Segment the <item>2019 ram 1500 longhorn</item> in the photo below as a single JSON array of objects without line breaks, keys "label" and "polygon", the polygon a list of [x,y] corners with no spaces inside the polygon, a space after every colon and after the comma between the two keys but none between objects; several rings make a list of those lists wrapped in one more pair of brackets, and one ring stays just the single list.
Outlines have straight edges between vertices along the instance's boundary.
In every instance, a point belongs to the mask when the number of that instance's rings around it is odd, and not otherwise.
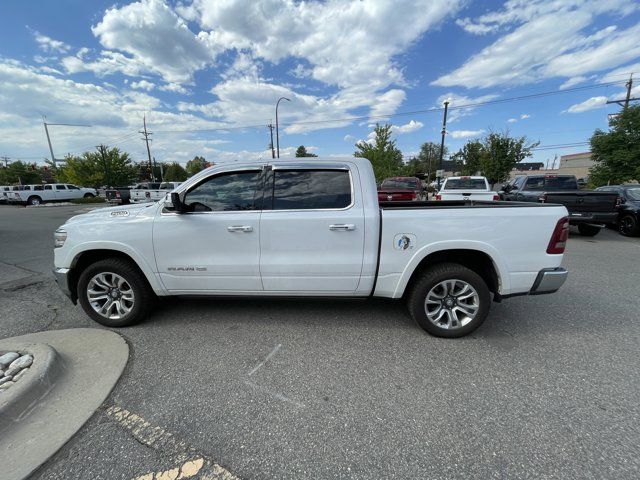
[{"label": "2019 ram 1500 longhorn", "polygon": [[546,174],[544,175],[516,176],[511,182],[503,186],[503,190],[500,194],[504,200],[561,204],[566,206],[569,212],[569,220],[571,225],[576,225],[581,235],[588,236],[595,236],[605,224],[614,223],[618,215],[617,205],[619,196],[613,192],[605,192],[580,190],[575,175],[564,175]]},{"label": "2019 ram 1500 longhorn", "polygon": [[561,264],[568,233],[567,209],[559,205],[526,203],[445,201],[437,202],[378,202],[375,179],[369,160],[356,158],[315,160],[275,160],[266,164],[218,164],[192,177],[167,198],[156,203],[105,208],[71,218],[55,232],[55,276],[60,287],[74,302],[78,300],[87,314],[99,323],[114,327],[130,325],[148,316],[155,296],[192,295],[336,296],[406,298],[411,315],[427,332],[444,337],[459,337],[475,330],[487,317],[492,293],[495,301],[512,295],[550,293],[559,289],[568,274]]}]

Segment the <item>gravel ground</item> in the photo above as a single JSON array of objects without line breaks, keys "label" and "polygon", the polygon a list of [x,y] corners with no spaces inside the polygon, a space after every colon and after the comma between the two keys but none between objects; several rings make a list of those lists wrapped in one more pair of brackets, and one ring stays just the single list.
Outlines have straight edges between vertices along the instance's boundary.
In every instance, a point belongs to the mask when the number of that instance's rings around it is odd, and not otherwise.
[{"label": "gravel ground", "polygon": [[[638,363],[640,292],[640,239],[628,239],[608,230],[591,239],[572,235],[564,262],[571,276],[559,294],[517,298],[493,305],[489,320],[471,336],[457,340],[438,339],[425,334],[411,322],[402,303],[382,300],[248,300],[244,299],[166,300],[147,323],[119,330],[131,345],[132,355],[123,376],[102,410],[33,477],[37,479],[125,479],[174,467],[180,456],[177,446],[146,443],[105,413],[114,404],[137,414],[152,426],[159,426],[210,461],[219,463],[240,478],[481,478],[636,479],[640,472],[640,384]],[[0,337],[51,329],[97,326],[58,292],[52,278],[52,231],[81,207],[47,209],[0,208]]]}]

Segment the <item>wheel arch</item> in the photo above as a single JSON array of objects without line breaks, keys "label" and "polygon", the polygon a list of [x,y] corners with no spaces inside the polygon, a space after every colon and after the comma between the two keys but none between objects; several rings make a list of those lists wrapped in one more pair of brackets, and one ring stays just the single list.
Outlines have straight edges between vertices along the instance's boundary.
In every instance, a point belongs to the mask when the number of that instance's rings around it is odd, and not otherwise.
[{"label": "wheel arch", "polygon": [[125,260],[129,262],[137,268],[148,283],[151,288],[156,292],[165,290],[157,280],[155,274],[145,267],[130,254],[121,250],[109,248],[98,248],[94,249],[88,249],[77,253],[73,258],[70,269],[71,275],[69,281],[69,287],[73,295],[77,295],[77,287],[80,276],[85,269],[92,264],[98,261],[110,258],[117,258]]},{"label": "wheel arch", "polygon": [[465,266],[482,277],[491,292],[498,295],[510,287],[506,284],[509,280],[506,270],[496,260],[497,256],[475,246],[458,246],[460,247],[439,248],[428,251],[424,251],[422,255],[416,254],[405,269],[398,283],[394,298],[404,297],[410,291],[416,281],[426,269],[440,263],[455,263]]}]

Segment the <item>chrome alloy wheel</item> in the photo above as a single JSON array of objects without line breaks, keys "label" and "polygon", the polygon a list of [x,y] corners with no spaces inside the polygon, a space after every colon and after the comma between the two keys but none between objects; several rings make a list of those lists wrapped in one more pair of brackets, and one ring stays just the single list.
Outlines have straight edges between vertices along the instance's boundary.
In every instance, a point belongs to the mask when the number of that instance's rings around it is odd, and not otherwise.
[{"label": "chrome alloy wheel", "polygon": [[134,306],[135,299],[133,289],[125,279],[117,274],[109,272],[104,272],[96,275],[89,281],[86,292],[88,301],[94,310],[96,312],[103,317],[114,320],[120,319],[130,312]]},{"label": "chrome alloy wheel", "polygon": [[479,295],[472,285],[462,280],[456,279],[445,280],[435,285],[426,295],[424,307],[428,318],[431,323],[440,328],[447,329],[455,329],[463,327],[471,322],[475,317],[480,307],[480,299]]}]

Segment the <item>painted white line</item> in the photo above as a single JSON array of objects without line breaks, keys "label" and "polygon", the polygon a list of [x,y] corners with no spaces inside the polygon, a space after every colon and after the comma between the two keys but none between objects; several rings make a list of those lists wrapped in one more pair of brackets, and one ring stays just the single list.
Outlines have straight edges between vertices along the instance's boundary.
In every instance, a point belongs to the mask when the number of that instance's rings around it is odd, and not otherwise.
[{"label": "painted white line", "polygon": [[164,471],[150,472],[136,477],[132,480],[179,480],[191,478],[198,474],[204,465],[204,458],[199,458],[199,459],[188,461],[176,467]]},{"label": "painted white line", "polygon": [[277,344],[274,348],[267,356],[264,360],[254,367],[247,375],[250,376],[254,374],[255,373],[267,363],[279,350],[281,348],[281,344]]},{"label": "painted white line", "polygon": [[245,380],[245,384],[256,390],[260,391],[281,401],[292,404],[299,408],[305,408],[305,405],[301,403],[291,399],[280,393],[272,391],[266,388],[256,384],[248,380]]}]

